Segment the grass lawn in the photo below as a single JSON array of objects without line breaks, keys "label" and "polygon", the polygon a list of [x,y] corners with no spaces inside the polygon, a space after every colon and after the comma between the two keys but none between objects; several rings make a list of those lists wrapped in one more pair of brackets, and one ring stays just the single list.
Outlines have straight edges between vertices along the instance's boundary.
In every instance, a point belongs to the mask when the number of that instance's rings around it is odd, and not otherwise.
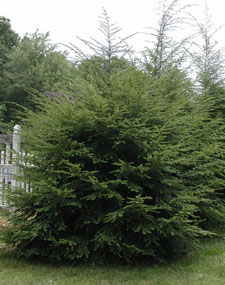
[{"label": "grass lawn", "polygon": [[[11,253],[4,249],[0,249],[0,285],[24,285],[29,284],[37,285],[41,284],[45,285],[49,284],[54,285],[70,285],[74,284],[91,285],[106,285],[113,284],[118,285],[122,284],[131,285],[153,285],[158,284],[169,285],[202,284],[206,285],[210,284],[225,285],[225,238],[218,239],[208,239],[201,242],[195,252],[181,260],[162,266],[142,267],[133,267],[123,266],[113,267],[79,266],[69,266],[64,265],[56,266],[37,263],[31,263],[14,258]],[[1,218],[1,210],[0,215]]]}]

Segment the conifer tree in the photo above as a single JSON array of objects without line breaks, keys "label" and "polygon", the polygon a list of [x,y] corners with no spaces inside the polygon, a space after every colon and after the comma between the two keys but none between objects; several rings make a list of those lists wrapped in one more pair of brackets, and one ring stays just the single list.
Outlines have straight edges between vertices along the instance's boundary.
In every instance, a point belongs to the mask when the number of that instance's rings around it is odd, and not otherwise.
[{"label": "conifer tree", "polygon": [[[200,23],[196,18],[195,21],[197,28],[198,33],[197,40],[193,46],[194,49],[190,54],[195,71],[196,78],[195,79],[195,86],[197,91],[198,103],[206,105],[212,118],[221,118],[224,122],[225,114],[225,96],[224,75],[225,61],[224,54],[224,50],[218,46],[218,43],[215,39],[216,34],[220,28],[215,28],[207,6],[205,6],[204,15],[204,20]],[[222,125],[221,122],[218,122],[218,134],[219,138],[225,130],[221,129]]]},{"label": "conifer tree", "polygon": [[[120,88],[120,95],[111,98],[89,93],[79,102],[70,102],[64,98],[59,101],[53,101],[47,98],[40,100],[42,112],[35,114],[30,111],[23,129],[23,138],[27,141],[26,148],[33,155],[26,158],[32,168],[24,162],[22,179],[32,184],[32,193],[25,193],[23,189],[14,189],[11,196],[12,205],[17,209],[12,220],[13,225],[5,229],[4,240],[10,244],[16,245],[16,253],[25,258],[36,257],[53,261],[62,260],[104,262],[121,262],[132,263],[166,259],[182,252],[186,244],[200,235],[207,234],[199,226],[195,214],[198,209],[196,205],[201,194],[194,195],[184,183],[182,172],[185,159],[181,131],[188,123],[185,111],[177,102],[168,108],[163,96],[153,97],[148,96],[136,85],[138,77],[123,77],[127,89]],[[204,196],[204,200],[208,202],[208,197]],[[131,82],[133,86],[128,91]]]},{"label": "conifer tree", "polygon": [[90,49],[91,55],[84,54],[80,49],[75,46],[76,45],[71,44],[70,48],[75,52],[75,58],[77,59],[78,69],[82,78],[84,78],[86,82],[97,88],[99,93],[100,91],[103,96],[112,96],[113,89],[112,85],[113,85],[114,76],[121,71],[131,67],[132,63],[127,60],[132,53],[132,49],[125,41],[132,37],[136,34],[130,35],[124,38],[122,38],[119,36],[121,29],[117,27],[115,23],[112,23],[105,9],[103,9],[103,12],[100,18],[99,25],[99,29],[100,33],[103,37],[103,41],[98,40],[94,38],[88,40],[78,37],[79,40],[83,43]]},{"label": "conifer tree", "polygon": [[191,56],[196,73],[196,81],[200,88],[200,94],[205,95],[216,92],[216,90],[212,90],[217,86],[218,87],[223,86],[225,61],[223,51],[222,49],[218,47],[218,43],[215,39],[216,34],[220,28],[215,28],[213,24],[211,15],[210,15],[208,7],[205,4],[204,14],[204,18],[202,22],[199,21],[193,17],[195,21],[197,28],[197,39],[193,46],[194,50],[191,54]]},{"label": "conifer tree", "polygon": [[180,39],[174,39],[175,33],[182,30],[184,24],[189,21],[189,17],[187,11],[191,5],[183,5],[181,0],[176,0],[168,1],[164,0],[160,2],[159,9],[159,17],[158,26],[155,28],[147,28],[151,31],[145,34],[149,35],[148,45],[143,53],[145,61],[144,62],[145,67],[151,75],[155,76],[159,79],[167,69],[175,66],[181,68],[181,64],[184,60],[186,55],[185,48],[190,42],[191,37],[188,37]]},{"label": "conifer tree", "polygon": [[[32,192],[26,192],[22,189],[13,189],[9,199],[16,210],[10,221],[11,225],[3,230],[2,238],[9,244],[14,246],[15,252],[20,256],[27,258],[35,257],[56,262],[67,260],[75,262],[104,262],[146,263],[165,260],[184,252],[186,245],[202,236],[215,234],[209,229],[208,224],[224,225],[225,206],[223,200],[219,198],[224,188],[224,148],[217,136],[209,136],[216,133],[216,121],[209,116],[208,109],[191,99],[193,90],[190,81],[169,56],[158,70],[159,74],[137,68],[134,64],[119,57],[120,43],[105,45],[95,41],[86,43],[97,53],[89,59],[84,53],[84,59],[79,62],[78,69],[83,80],[78,89],[74,89],[73,101],[63,96],[53,100],[45,97],[37,99],[36,103],[39,107],[39,112],[28,111],[22,125],[24,141],[27,150],[31,155],[24,158],[21,168],[22,180],[32,184]],[[104,13],[106,31],[112,31],[111,40],[118,30],[111,27]],[[172,5],[179,3],[175,0]]]}]

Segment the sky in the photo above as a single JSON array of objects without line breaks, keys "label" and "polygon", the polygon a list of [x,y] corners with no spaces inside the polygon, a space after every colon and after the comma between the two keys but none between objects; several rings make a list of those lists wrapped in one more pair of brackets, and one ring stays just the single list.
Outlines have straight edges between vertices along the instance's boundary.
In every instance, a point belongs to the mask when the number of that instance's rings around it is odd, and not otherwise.
[{"label": "sky", "polygon": [[[112,22],[122,29],[121,36],[126,36],[136,32],[143,32],[145,27],[154,27],[157,23],[157,14],[158,0],[32,0],[0,0],[0,15],[10,19],[12,29],[22,37],[27,33],[34,33],[37,29],[42,33],[50,32],[50,40],[54,43],[61,43],[67,45],[71,42],[75,45],[81,45],[76,36],[86,39],[91,37],[98,38],[99,33],[98,31],[99,19],[104,7],[109,15]],[[204,2],[207,4],[214,23],[216,27],[225,24],[225,19],[224,15],[225,7],[225,1],[221,0],[183,0],[184,4],[192,3],[199,5],[193,7],[190,11],[198,20],[201,19]],[[140,33],[128,42],[137,50],[143,50],[146,45],[146,36]],[[221,46],[225,46],[225,27],[222,27],[217,34],[217,38]]]}]

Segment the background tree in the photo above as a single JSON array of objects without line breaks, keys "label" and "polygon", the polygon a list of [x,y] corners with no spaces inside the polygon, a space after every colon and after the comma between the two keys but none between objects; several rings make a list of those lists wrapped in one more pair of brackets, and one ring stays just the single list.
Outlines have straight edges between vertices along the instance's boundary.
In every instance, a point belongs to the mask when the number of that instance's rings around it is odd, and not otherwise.
[{"label": "background tree", "polygon": [[19,38],[17,34],[11,29],[10,20],[4,17],[0,17],[0,73],[1,87],[4,81],[4,75],[3,73],[5,64],[9,61],[9,60],[8,56],[10,51],[17,46],[19,42]]},{"label": "background tree", "polygon": [[28,108],[35,108],[31,95],[45,92],[46,91],[55,91],[59,90],[64,81],[66,76],[70,73],[71,67],[69,62],[66,57],[66,54],[56,50],[56,46],[49,42],[49,35],[48,33],[44,35],[37,32],[31,35],[27,35],[21,40],[19,44],[9,55],[9,61],[6,66],[7,72],[7,88],[5,96],[5,100],[11,103],[7,103],[7,113],[8,119],[13,118],[13,110],[18,108],[15,103]]},{"label": "background tree", "polygon": [[206,95],[211,92],[212,94],[214,89],[215,85],[220,86],[223,84],[224,76],[224,58],[223,49],[219,48],[215,36],[219,28],[214,28],[210,14],[207,6],[205,6],[204,13],[204,18],[202,22],[199,21],[193,17],[195,21],[197,28],[197,37],[198,39],[193,45],[194,50],[191,54],[192,60],[195,68],[196,76],[196,80],[199,85],[201,95]]},{"label": "background tree", "polygon": [[191,37],[187,36],[189,37],[178,39],[180,38],[175,39],[175,35],[180,33],[183,28],[184,24],[189,21],[187,10],[191,5],[183,5],[181,0],[177,0],[167,1],[161,1],[158,9],[159,11],[159,16],[158,27],[154,28],[147,28],[151,31],[145,34],[149,35],[150,40],[147,41],[149,46],[145,48],[144,52],[142,53],[144,58],[144,65],[145,67],[151,75],[155,76],[159,79],[167,70],[175,66],[181,68],[183,62],[184,62],[186,51],[185,53],[185,48],[190,42]]},{"label": "background tree", "polygon": [[[211,117],[221,117],[223,122],[225,118],[225,96],[224,75],[225,61],[224,54],[224,50],[219,47],[218,43],[215,39],[215,36],[219,28],[215,28],[212,22],[212,19],[209,13],[208,7],[205,5],[204,16],[203,21],[201,22],[194,18],[197,28],[197,39],[190,54],[193,66],[194,66],[195,84],[199,104],[204,104],[208,105],[208,109]],[[222,127],[221,123],[217,125],[219,129]],[[221,130],[221,136],[224,131],[225,130]]]},{"label": "background tree", "polygon": [[[199,127],[196,131],[196,141],[198,141],[202,147],[208,149],[208,155],[204,158],[200,152],[202,164],[197,167],[193,172],[193,176],[204,177],[203,172],[207,171],[211,173],[207,179],[206,177],[205,191],[207,192],[209,188],[214,188],[214,195],[211,194],[212,200],[220,200],[220,203],[224,204],[224,186],[225,177],[223,169],[224,169],[224,160],[225,156],[224,151],[225,147],[224,142],[224,135],[225,127],[224,123],[225,115],[225,97],[224,74],[224,52],[215,40],[215,36],[219,28],[215,28],[207,6],[205,6],[203,18],[202,22],[201,22],[194,18],[197,29],[197,38],[193,46],[192,52],[190,53],[196,76],[194,86],[196,91],[195,100],[195,105],[199,109],[204,109],[204,113],[202,119],[200,118],[196,123],[200,123]],[[222,209],[211,207],[210,211],[202,209],[203,215],[207,215],[206,223],[210,221],[212,226],[214,218],[210,215],[217,215],[218,219],[223,210]],[[201,132],[205,129],[206,133]],[[216,226],[219,225],[214,221]]]},{"label": "background tree", "polygon": [[6,91],[6,87],[7,87],[5,66],[9,60],[9,53],[17,46],[19,42],[19,38],[17,34],[11,29],[10,20],[6,18],[1,16],[0,19],[0,99],[1,117],[1,121],[5,120],[5,115],[4,96]]}]

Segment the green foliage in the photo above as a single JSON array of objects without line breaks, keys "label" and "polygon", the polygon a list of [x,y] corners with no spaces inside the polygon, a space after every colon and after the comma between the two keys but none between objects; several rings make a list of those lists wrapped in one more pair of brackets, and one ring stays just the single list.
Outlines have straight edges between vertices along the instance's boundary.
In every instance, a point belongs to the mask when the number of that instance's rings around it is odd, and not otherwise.
[{"label": "green foliage", "polygon": [[219,48],[218,43],[215,39],[215,36],[219,29],[214,27],[209,11],[208,7],[205,5],[204,13],[204,17],[202,21],[195,19],[196,27],[197,25],[198,38],[194,45],[194,51],[190,52],[194,67],[195,67],[194,71],[196,74],[196,79],[199,88],[200,94],[206,96],[210,94],[212,95],[217,93],[216,87],[217,89],[224,85],[224,62],[225,62],[223,50]]},{"label": "green foliage", "polygon": [[199,198],[209,204],[208,194],[203,195],[200,186],[192,190],[183,172],[193,158],[192,152],[188,153],[183,150],[186,145],[181,135],[184,127],[188,127],[184,99],[168,105],[164,94],[158,97],[130,92],[128,102],[125,90],[120,90],[120,97],[104,98],[95,94],[89,94],[84,98],[72,103],[65,99],[53,101],[44,98],[40,100],[42,112],[28,114],[23,135],[27,143],[27,150],[34,156],[27,158],[34,167],[24,167],[24,180],[32,184],[33,192],[29,194],[20,189],[12,194],[13,206],[17,209],[13,218],[13,227],[5,228],[5,241],[15,245],[17,254],[24,257],[37,257],[54,261],[65,259],[77,261],[121,261],[129,263],[159,260],[181,252],[187,242],[207,233],[198,226]]},{"label": "green foliage", "polygon": [[[77,70],[80,77],[86,81],[86,83],[90,84],[98,91],[100,95],[105,96],[112,96],[112,93],[115,89],[118,82],[118,74],[124,74],[127,70],[131,71],[132,67],[132,64],[123,57],[119,58],[120,57],[115,56],[110,59],[110,66],[106,59],[98,56],[94,56],[83,60],[79,63]],[[133,67],[136,72],[136,67]]]},{"label": "green foliage", "polygon": [[11,28],[10,21],[4,17],[0,17],[0,79],[2,82],[3,76],[3,74],[4,64],[8,62],[8,54],[10,50],[17,46],[19,40],[18,36]]},{"label": "green foliage", "polygon": [[[33,102],[39,112],[27,111],[22,127],[26,150],[32,155],[26,157],[22,167],[22,180],[30,184],[32,191],[27,193],[22,189],[14,189],[9,197],[11,205],[16,209],[11,219],[11,225],[3,230],[3,239],[9,244],[15,246],[16,253],[20,256],[28,258],[36,257],[55,262],[66,260],[77,262],[124,262],[128,263],[160,261],[184,253],[187,243],[197,240],[199,236],[211,235],[225,226],[224,217],[225,158],[224,138],[223,109],[219,104],[224,99],[222,86],[217,85],[214,90],[221,94],[217,102],[212,97],[196,98],[192,83],[180,69],[180,45],[172,47],[167,34],[179,21],[172,12],[180,1],[174,0],[164,12],[161,23],[166,25],[161,39],[159,29],[155,39],[163,45],[158,49],[153,49],[142,70],[120,55],[124,50],[115,36],[119,30],[109,23],[109,19],[105,11],[100,29],[106,37],[106,45],[95,40],[91,41],[81,40],[96,53],[91,57],[84,57],[69,76],[70,89],[60,81],[50,81],[51,68],[58,57],[62,59],[63,73],[67,75],[68,65],[63,56],[55,51],[54,47],[46,45],[46,38],[35,34],[34,38],[25,38],[11,56],[19,62],[18,68],[24,67],[24,71],[32,70],[34,74],[25,81],[17,71],[12,89],[20,82],[20,88],[34,87],[41,92],[59,85],[68,88],[69,95],[62,96],[54,95],[51,99],[41,96]],[[13,68],[17,65],[12,61],[8,66]],[[22,57],[22,51],[27,49],[26,56]],[[176,60],[171,60],[178,49]],[[216,107],[217,115],[211,116]],[[34,68],[30,69],[32,61]]]},{"label": "green foliage", "polygon": [[5,129],[5,124],[2,123],[5,119],[5,111],[4,98],[6,90],[7,85],[6,80],[6,67],[5,67],[9,60],[9,54],[17,45],[19,41],[19,37],[18,36],[11,28],[10,21],[4,17],[0,17],[0,125],[1,131]]},{"label": "green foliage", "polygon": [[4,120],[5,111],[6,111],[5,105],[1,104],[0,105],[0,132],[1,132],[5,129],[7,125],[3,122]]},{"label": "green foliage", "polygon": [[[190,41],[190,37],[182,38],[179,39],[180,32],[189,21],[189,14],[187,10],[193,5],[189,4],[183,4],[183,1],[179,0],[163,0],[159,2],[159,17],[158,22],[156,27],[152,27],[148,28],[149,32],[145,33],[149,35],[148,45],[143,52],[144,65],[146,70],[151,74],[159,79],[160,77],[172,67],[177,66],[181,69],[186,56],[185,57],[186,52],[185,50],[189,49]],[[177,34],[175,39],[174,32]]]},{"label": "green foliage", "polygon": [[27,35],[21,40],[19,44],[10,54],[9,58],[10,60],[6,66],[7,70],[7,88],[5,96],[5,100],[12,103],[7,105],[8,117],[12,117],[14,111],[12,110],[18,108],[17,103],[27,108],[35,108],[33,98],[32,100],[32,95],[49,91],[55,91],[59,90],[71,68],[69,63],[66,58],[66,55],[56,50],[56,46],[49,42],[49,34],[44,35],[37,32],[31,35]]}]

